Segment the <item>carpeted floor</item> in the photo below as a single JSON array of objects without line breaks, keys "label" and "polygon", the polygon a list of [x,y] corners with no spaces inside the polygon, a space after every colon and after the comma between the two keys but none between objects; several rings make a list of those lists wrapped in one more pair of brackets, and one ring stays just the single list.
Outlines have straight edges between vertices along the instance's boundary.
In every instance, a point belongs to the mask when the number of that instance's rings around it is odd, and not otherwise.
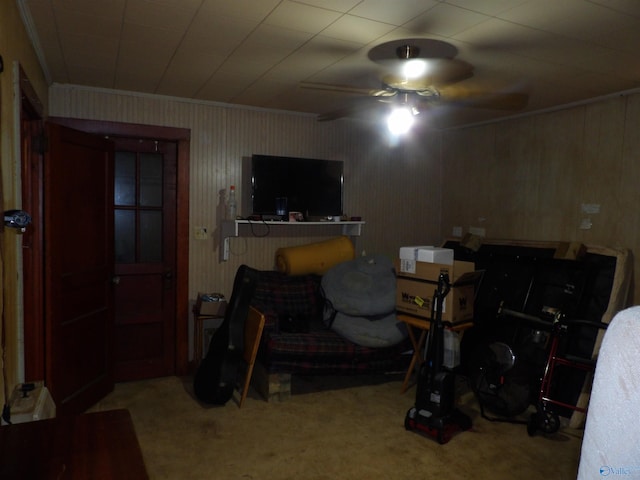
[{"label": "carpeted floor", "polygon": [[404,428],[405,413],[414,403],[415,387],[401,395],[399,379],[368,385],[345,386],[348,381],[323,378],[294,379],[292,399],[281,403],[268,403],[251,390],[242,410],[233,399],[222,408],[201,405],[192,395],[191,378],[166,377],[147,381],[117,384],[114,392],[94,407],[92,411],[126,407],[131,412],[148,471],[152,479],[261,479],[268,480],[291,479],[320,480],[431,479],[575,479],[583,431],[563,427],[557,434],[529,436],[524,425],[491,422],[480,417],[476,401],[472,394],[462,395],[461,409],[473,419],[473,428],[455,436],[445,445]]}]

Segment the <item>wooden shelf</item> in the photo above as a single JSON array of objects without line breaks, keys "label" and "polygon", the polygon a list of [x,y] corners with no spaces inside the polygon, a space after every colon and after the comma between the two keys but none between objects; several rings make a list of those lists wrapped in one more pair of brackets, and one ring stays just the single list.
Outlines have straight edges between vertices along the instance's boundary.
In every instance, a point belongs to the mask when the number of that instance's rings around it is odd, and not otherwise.
[{"label": "wooden shelf", "polygon": [[259,221],[245,220],[226,220],[221,223],[220,233],[221,245],[219,256],[220,261],[227,261],[229,257],[229,238],[233,237],[254,236],[252,229],[258,227],[265,226],[271,229],[297,229],[309,227],[320,230],[330,232],[340,231],[340,234],[352,237],[361,236],[365,221],[346,221],[334,222],[330,221],[310,222]]}]

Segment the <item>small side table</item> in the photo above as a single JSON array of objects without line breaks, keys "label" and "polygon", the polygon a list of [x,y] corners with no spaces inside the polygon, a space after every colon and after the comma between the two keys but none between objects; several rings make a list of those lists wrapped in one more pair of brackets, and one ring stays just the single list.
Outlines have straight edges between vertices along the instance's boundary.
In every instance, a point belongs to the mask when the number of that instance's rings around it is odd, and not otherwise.
[{"label": "small side table", "polygon": [[[403,393],[407,390],[411,376],[417,364],[419,365],[422,358],[428,332],[430,328],[430,320],[415,317],[403,314],[398,314],[397,318],[406,324],[409,337],[413,347],[413,353],[411,361],[403,382],[401,393]],[[463,332],[474,325],[472,321],[447,328],[455,332]],[[416,337],[416,330],[420,331],[419,337]]]},{"label": "small side table", "polygon": [[202,351],[202,336],[204,328],[204,324],[205,320],[219,319],[224,318],[224,309],[222,314],[207,314],[200,313],[200,302],[197,302],[193,307],[193,360],[196,366],[198,366],[202,360],[205,352]]}]

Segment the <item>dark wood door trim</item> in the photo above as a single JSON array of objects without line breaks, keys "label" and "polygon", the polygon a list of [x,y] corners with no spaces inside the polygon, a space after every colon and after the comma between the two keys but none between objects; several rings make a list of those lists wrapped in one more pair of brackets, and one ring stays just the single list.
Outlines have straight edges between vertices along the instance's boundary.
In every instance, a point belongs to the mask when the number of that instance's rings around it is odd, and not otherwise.
[{"label": "dark wood door trim", "polygon": [[188,284],[189,252],[189,162],[190,130],[181,128],[155,126],[103,121],[51,117],[49,121],[89,133],[108,136],[150,138],[166,141],[175,141],[178,145],[177,181],[176,257],[176,374],[185,376],[189,371],[189,338],[188,334],[189,316]]},{"label": "dark wood door trim", "polygon": [[20,80],[21,112],[20,114],[22,209],[31,214],[32,224],[22,236],[23,273],[23,316],[25,376],[26,380],[43,380],[45,373],[45,346],[43,315],[44,310],[43,297],[43,230],[42,225],[43,213],[42,209],[43,169],[43,111],[42,104],[21,66],[19,70]]}]

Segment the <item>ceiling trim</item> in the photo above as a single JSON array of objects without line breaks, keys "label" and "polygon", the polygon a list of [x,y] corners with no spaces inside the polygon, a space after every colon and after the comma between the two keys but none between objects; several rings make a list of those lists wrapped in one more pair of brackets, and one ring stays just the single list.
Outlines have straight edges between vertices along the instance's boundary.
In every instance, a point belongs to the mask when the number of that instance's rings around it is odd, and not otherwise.
[{"label": "ceiling trim", "polygon": [[[114,94],[120,94],[139,98],[162,99],[197,105],[205,105],[223,108],[236,109],[261,112],[290,115],[309,118],[316,118],[317,114],[285,110],[272,109],[247,105],[234,104],[158,94],[147,93],[81,85],[56,83],[54,82],[50,88],[72,89],[99,93]],[[538,110],[516,114],[488,120],[459,126],[439,128],[434,127],[434,129],[442,132],[459,130],[481,126],[543,114],[591,104],[614,98],[627,96],[640,93],[640,87],[605,95]],[[338,120],[356,121],[353,119],[345,118]]]},{"label": "ceiling trim", "polygon": [[98,93],[121,94],[133,97],[171,100],[179,102],[200,105],[216,106],[223,108],[237,109],[271,113],[293,115],[303,117],[317,118],[317,114],[313,113],[277,109],[240,104],[234,104],[216,101],[197,99],[159,94],[115,89],[103,87],[97,87],[66,83],[53,82],[50,86],[52,88],[72,89],[86,91],[92,91]]},{"label": "ceiling trim", "polygon": [[510,115],[484,121],[451,127],[447,127],[439,129],[441,131],[451,131],[486,125],[511,120],[537,115],[559,111],[600,102],[614,98],[623,97],[640,93],[640,87],[631,89],[582,100],[528,112]]}]

